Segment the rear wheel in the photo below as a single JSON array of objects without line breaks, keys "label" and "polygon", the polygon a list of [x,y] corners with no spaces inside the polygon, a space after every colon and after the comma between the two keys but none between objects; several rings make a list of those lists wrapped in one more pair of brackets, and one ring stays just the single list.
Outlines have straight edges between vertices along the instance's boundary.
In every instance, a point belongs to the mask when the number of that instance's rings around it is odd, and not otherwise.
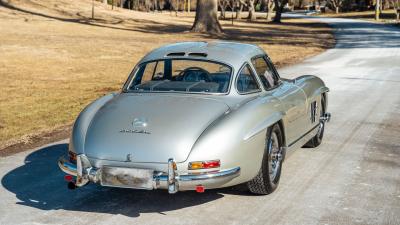
[{"label": "rear wheel", "polygon": [[[325,120],[321,119],[319,119],[319,123],[318,130],[317,134],[304,145],[304,147],[314,148],[320,145],[322,142],[323,137],[324,133],[325,124]],[[324,95],[321,96],[320,113],[320,117],[324,116],[326,111],[325,99]]]},{"label": "rear wheel", "polygon": [[264,195],[272,193],[277,187],[279,183],[281,173],[282,163],[282,132],[278,124],[275,124],[272,128],[268,129],[268,130],[265,142],[265,149],[261,167],[257,176],[247,183],[247,186],[250,192],[257,194]]}]

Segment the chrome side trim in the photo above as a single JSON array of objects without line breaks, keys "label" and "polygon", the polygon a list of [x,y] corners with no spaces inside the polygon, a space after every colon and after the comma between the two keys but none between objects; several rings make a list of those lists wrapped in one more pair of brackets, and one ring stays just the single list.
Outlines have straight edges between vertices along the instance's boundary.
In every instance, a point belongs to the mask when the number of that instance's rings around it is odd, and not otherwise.
[{"label": "chrome side trim", "polygon": [[315,126],[310,130],[294,141],[287,146],[290,147],[296,144],[296,143],[304,138],[309,134],[316,130],[319,126],[319,124],[318,124]]}]

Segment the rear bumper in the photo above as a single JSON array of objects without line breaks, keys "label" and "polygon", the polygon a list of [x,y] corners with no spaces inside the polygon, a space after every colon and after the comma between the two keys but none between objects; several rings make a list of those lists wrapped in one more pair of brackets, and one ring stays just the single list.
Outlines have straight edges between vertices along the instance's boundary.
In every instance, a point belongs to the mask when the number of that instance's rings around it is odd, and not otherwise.
[{"label": "rear bumper", "polygon": [[[163,172],[153,171],[152,188],[144,188],[147,189],[168,189],[168,193],[176,193],[177,191],[188,190],[194,190],[200,185],[207,189],[222,187],[222,186],[240,175],[240,167],[231,168],[231,169],[195,174],[178,174],[175,168],[173,159],[168,160],[168,172]],[[61,157],[58,162],[59,167],[63,172],[76,177],[76,186],[82,186],[90,182],[96,183],[106,186],[117,186],[119,185],[103,185],[102,181],[102,172],[101,168],[96,168],[91,166],[89,161],[85,155],[78,155],[76,164],[72,163],[64,157]],[[124,186],[126,188],[140,189],[141,188]]]}]

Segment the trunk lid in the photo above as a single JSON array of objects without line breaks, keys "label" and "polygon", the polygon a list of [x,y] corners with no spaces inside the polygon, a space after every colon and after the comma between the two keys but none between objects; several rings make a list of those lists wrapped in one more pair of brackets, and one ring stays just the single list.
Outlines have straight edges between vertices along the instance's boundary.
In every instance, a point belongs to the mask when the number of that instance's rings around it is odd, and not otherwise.
[{"label": "trunk lid", "polygon": [[94,117],[90,125],[86,136],[85,145],[85,153],[88,157],[107,160],[122,161],[167,163],[169,158],[174,158],[176,162],[181,162],[185,161],[189,154],[194,143],[205,129],[217,118],[227,111],[229,108],[225,103],[211,98],[174,95],[155,95],[147,94],[143,95],[133,94],[121,94],[101,108]]}]

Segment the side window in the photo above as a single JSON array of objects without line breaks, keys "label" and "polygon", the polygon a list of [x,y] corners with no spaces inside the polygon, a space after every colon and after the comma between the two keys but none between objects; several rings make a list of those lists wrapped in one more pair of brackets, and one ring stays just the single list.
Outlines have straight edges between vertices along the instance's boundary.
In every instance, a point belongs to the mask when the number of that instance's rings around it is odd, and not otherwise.
[{"label": "side window", "polygon": [[147,63],[145,66],[142,77],[141,82],[142,83],[152,80],[153,75],[155,71],[157,62],[150,62],[152,63]]},{"label": "side window", "polygon": [[246,93],[253,92],[261,90],[260,89],[258,85],[255,77],[251,70],[249,65],[247,63],[246,66],[242,68],[242,69],[238,76],[236,83],[237,89],[239,93]]},{"label": "side window", "polygon": [[273,87],[278,84],[278,78],[274,75],[274,71],[273,70],[267,62],[264,57],[257,57],[259,58],[252,59],[252,63],[257,72],[257,74],[260,78],[265,89],[269,89]]},{"label": "side window", "polygon": [[156,69],[155,67],[154,72],[153,79],[151,80],[162,80],[164,77],[164,61],[158,61],[156,65]]}]

